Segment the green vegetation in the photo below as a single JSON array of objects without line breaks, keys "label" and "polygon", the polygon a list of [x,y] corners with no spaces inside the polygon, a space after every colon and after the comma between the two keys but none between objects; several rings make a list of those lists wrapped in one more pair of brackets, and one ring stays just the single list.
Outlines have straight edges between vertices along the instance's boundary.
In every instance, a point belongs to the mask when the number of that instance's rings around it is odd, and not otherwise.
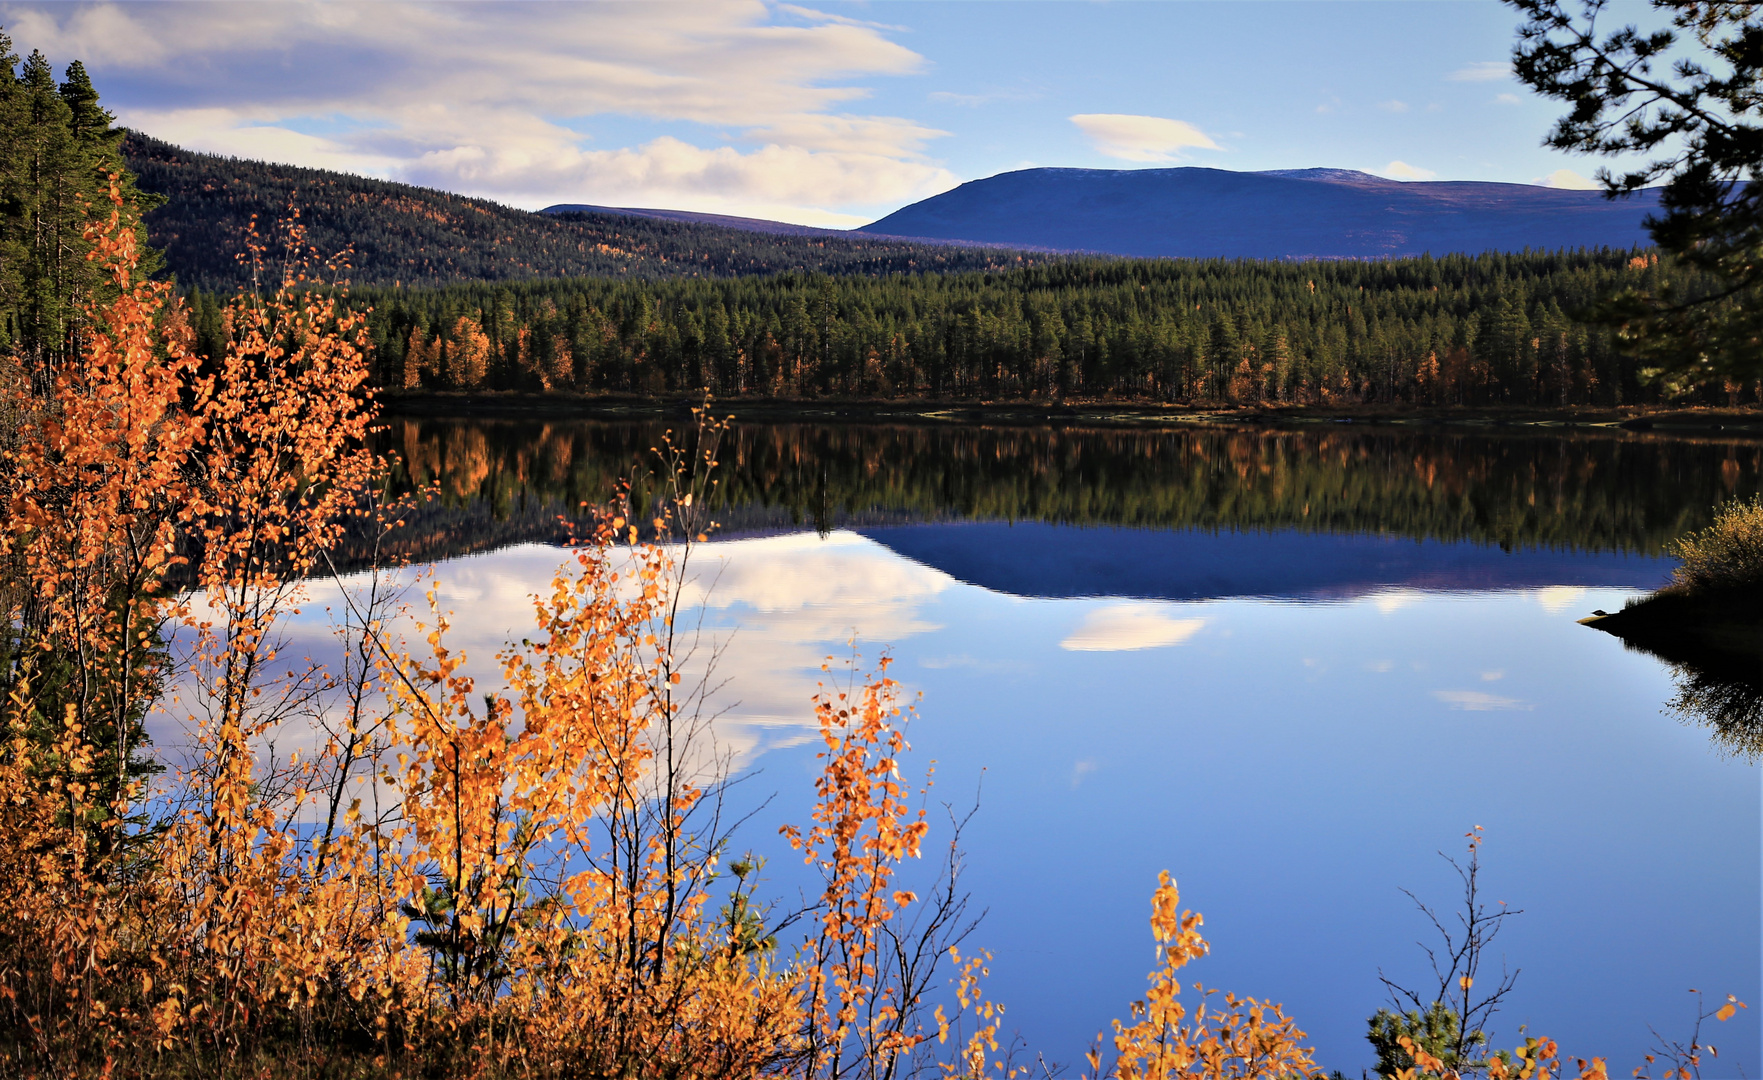
[{"label": "green vegetation", "polygon": [[[81,63],[70,63],[59,82],[44,55],[34,51],[21,61],[9,37],[0,32],[0,381],[7,387],[0,405],[0,485],[12,483],[19,467],[17,455],[33,409],[95,336],[88,306],[114,301],[119,291],[101,263],[90,259],[95,247],[89,229],[106,227],[113,211],[118,215],[113,238],[143,241],[138,208],[152,203],[137,192],[117,150],[121,139]],[[8,545],[0,551],[0,603],[10,615],[0,635],[0,700],[9,700],[29,681],[33,707],[20,718],[26,736],[46,746],[59,736],[69,707],[90,707],[99,693],[81,666],[127,675],[146,686],[158,685],[165,649],[159,626],[142,621],[130,627],[129,646],[48,637],[53,599],[27,583],[27,556]],[[145,710],[128,704],[117,709],[111,723],[92,732],[94,775],[81,779],[99,807],[107,807],[119,790],[157,774],[159,767],[146,752]],[[8,523],[24,516],[18,504],[9,502],[0,520]],[[151,252],[140,251],[143,273],[158,266]],[[72,780],[63,763],[55,763],[56,775]],[[89,473],[69,487],[93,482]]]},{"label": "green vegetation", "polygon": [[973,247],[865,238],[771,235],[711,225],[604,214],[539,214],[425,188],[339,173],[196,153],[132,132],[122,148],[143,189],[164,196],[164,204],[146,216],[149,234],[184,287],[228,293],[251,284],[250,267],[238,261],[254,221],[262,228],[297,209],[311,245],[325,257],[351,248],[350,279],[356,284],[391,288],[590,275],[622,280],[767,274],[788,270],[867,275],[926,270],[970,270],[1038,263],[1048,256]]},{"label": "green vegetation", "polygon": [[1693,282],[1667,280],[1643,282],[1613,298],[1609,307],[1633,352],[1655,365],[1668,383],[1698,383],[1716,376],[1749,381],[1763,371],[1763,266],[1763,114],[1763,11],[1755,4],[1657,0],[1650,6],[1670,23],[1654,30],[1599,22],[1607,0],[1507,0],[1525,19],[1513,57],[1515,74],[1532,88],[1569,106],[1545,142],[1555,149],[1621,158],[1621,174],[1599,170],[1606,189],[1618,193],[1662,183],[1661,214],[1650,230],[1659,247],[1699,273]]},{"label": "green vegetation", "polygon": [[[71,63],[59,84],[47,60],[35,50],[21,62],[9,37],[0,32],[0,349],[42,383],[79,344],[85,302],[106,299],[111,291],[100,268],[88,261],[87,227],[105,221],[112,206],[107,195],[113,176],[121,186],[130,217],[139,199],[117,149],[123,133],[111,127],[112,115],[103,109],[82,63]],[[156,264],[149,259],[143,267],[150,272]]]},{"label": "green vegetation", "polygon": [[[941,399],[1101,399],[1255,404],[1279,402],[1404,402],[1444,405],[1609,405],[1662,400],[1609,330],[1580,316],[1610,292],[1684,276],[1675,266],[1628,252],[1584,251],[1351,262],[1282,263],[1241,261],[1070,259],[1005,271],[858,277],[787,273],[766,277],[635,282],[595,277],[505,284],[474,282],[430,290],[357,289],[355,302],[371,305],[380,382],[391,388],[683,394],[707,387],[720,396],[846,396]],[[1703,401],[1756,401],[1757,387],[1722,382],[1701,388]]]},{"label": "green vegetation", "polygon": [[1715,508],[1711,525],[1681,535],[1666,545],[1666,553],[1680,560],[1668,587],[1630,602],[1621,611],[1585,619],[1586,624],[1619,637],[1628,647],[1654,655],[1671,666],[1677,691],[1665,709],[1685,722],[1707,728],[1716,747],[1726,753],[1755,760],[1763,754],[1763,497],[1735,498]]},{"label": "green vegetation", "polygon": [[1704,529],[1692,532],[1672,542],[1667,553],[1682,561],[1673,574],[1673,585],[1694,592],[1763,587],[1763,497],[1754,496],[1749,499],[1729,502],[1716,510],[1713,523]]},{"label": "green vegetation", "polygon": [[[1369,1020],[1367,1038],[1378,1056],[1373,1072],[1380,1077],[1398,1076],[1405,1070],[1416,1068],[1417,1063],[1413,1053],[1401,1043],[1405,1037],[1419,1049],[1431,1054],[1451,1069],[1459,1071],[1486,1065],[1485,1061],[1459,1055],[1455,1047],[1464,1038],[1458,1013],[1436,1000],[1424,1013],[1415,1008],[1399,1013],[1380,1008]],[[1478,1031],[1467,1037],[1472,1050],[1478,1050],[1488,1042],[1485,1033]]]}]

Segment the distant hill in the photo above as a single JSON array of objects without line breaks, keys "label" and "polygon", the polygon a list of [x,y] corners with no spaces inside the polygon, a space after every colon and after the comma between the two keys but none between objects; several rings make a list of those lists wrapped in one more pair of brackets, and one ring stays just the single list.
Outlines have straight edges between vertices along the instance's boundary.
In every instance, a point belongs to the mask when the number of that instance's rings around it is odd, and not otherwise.
[{"label": "distant hill", "polygon": [[916,242],[792,226],[763,230],[715,221],[713,215],[597,208],[589,212],[534,213],[445,192],[341,173],[196,153],[132,132],[123,145],[124,158],[143,190],[164,195],[167,201],[145,217],[150,240],[182,284],[229,292],[248,281],[238,258],[253,215],[265,227],[296,206],[314,248],[329,254],[353,245],[351,281],[358,285],[438,286],[470,282],[593,276],[635,280],[756,275],[795,270],[844,275],[874,275],[927,270],[984,270],[1035,264],[1041,257],[944,241]]},{"label": "distant hill", "polygon": [[679,210],[615,207],[591,204],[565,204],[546,206],[540,213],[557,215],[584,214],[623,216],[710,225],[726,228],[777,235],[802,236],[824,238],[851,238],[851,231],[807,226],[771,220]]},{"label": "distant hill", "polygon": [[[782,235],[841,239],[866,238],[904,242],[915,245],[982,247],[995,246],[965,239],[945,237],[921,237],[885,234],[863,230],[843,230],[801,225],[773,220],[665,209],[612,207],[589,204],[557,204],[540,211],[547,214],[593,214],[650,218],[660,220],[705,224],[745,231]],[[1030,245],[1009,249],[1047,253],[1058,253],[1058,249]]]},{"label": "distant hill", "polygon": [[1011,172],[972,182],[906,207],[858,231],[872,234],[956,238],[975,242],[1146,257],[1301,258],[1374,258],[1410,255],[1634,246],[1651,242],[1642,221],[1656,206],[1656,193],[1648,191],[1612,202],[1598,192],[1479,182],[1397,182],[1350,170],[1312,169],[1249,173],[1203,168],[1116,170],[1042,168]]}]

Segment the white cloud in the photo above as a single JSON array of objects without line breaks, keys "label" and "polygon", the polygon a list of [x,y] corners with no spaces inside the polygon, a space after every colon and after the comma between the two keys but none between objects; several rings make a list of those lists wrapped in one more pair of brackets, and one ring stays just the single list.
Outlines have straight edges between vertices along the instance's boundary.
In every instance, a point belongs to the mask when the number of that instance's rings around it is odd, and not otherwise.
[{"label": "white cloud", "polygon": [[1434,698],[1449,705],[1453,709],[1467,711],[1522,711],[1534,709],[1534,705],[1517,699],[1501,697],[1479,691],[1463,690],[1441,690],[1432,692]]},{"label": "white cloud", "polygon": [[1403,113],[1409,111],[1409,105],[1402,101],[1393,99],[1379,103],[1377,107],[1381,110],[1393,113]]},{"label": "white cloud", "polygon": [[1130,651],[1181,644],[1205,626],[1204,618],[1174,619],[1155,607],[1146,605],[1121,604],[1090,611],[1073,632],[1060,643],[1061,648],[1071,651]]},{"label": "white cloud", "polygon": [[1532,184],[1553,188],[1575,190],[1596,190],[1601,186],[1594,180],[1586,177],[1572,170],[1563,168],[1544,176],[1533,179]]},{"label": "white cloud", "polygon": [[1500,93],[1493,98],[1495,103],[1506,105],[1516,105],[1521,104],[1523,99],[1518,95],[1510,93]]},{"label": "white cloud", "polygon": [[1446,80],[1461,82],[1477,82],[1498,81],[1511,77],[1512,71],[1509,61],[1485,61],[1471,63],[1446,75]]},{"label": "white cloud", "polygon": [[1038,93],[1015,90],[995,89],[977,93],[963,93],[947,91],[934,91],[927,94],[927,99],[932,101],[975,108],[1001,101],[1026,101],[1035,100],[1042,96]]},{"label": "white cloud", "polygon": [[786,3],[777,4],[778,10],[813,22],[828,22],[851,26],[855,26],[894,31],[902,31],[908,28],[902,26],[861,20]]},{"label": "white cloud", "polygon": [[1158,117],[1123,114],[1078,114],[1069,118],[1091,141],[1097,151],[1106,156],[1134,162],[1169,162],[1178,160],[1183,151],[1193,149],[1220,149],[1213,140],[1193,125],[1184,121]]},{"label": "white cloud", "polygon": [[[888,38],[892,28],[793,6],[740,0],[723,4],[230,4],[223,19],[206,4],[0,5],[0,22],[59,62],[76,57],[133,79],[125,92],[106,94],[121,122],[198,149],[378,175],[534,206],[557,201],[650,205],[852,223],[855,211],[922,197],[955,185],[956,177],[924,155],[942,132],[910,119],[864,113],[865,81],[924,71],[923,57]],[[633,117],[650,123],[639,146],[626,135]],[[655,138],[654,123],[673,125]]]},{"label": "white cloud", "polygon": [[1414,166],[1399,160],[1393,160],[1381,170],[1383,174],[1392,178],[1403,180],[1430,180],[1437,176],[1436,172]]}]

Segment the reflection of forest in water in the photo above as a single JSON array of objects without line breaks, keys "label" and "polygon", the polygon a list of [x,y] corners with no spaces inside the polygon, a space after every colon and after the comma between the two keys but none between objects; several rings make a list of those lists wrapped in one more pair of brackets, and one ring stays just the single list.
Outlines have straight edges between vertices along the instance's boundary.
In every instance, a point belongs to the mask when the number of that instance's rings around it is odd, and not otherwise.
[{"label": "reflection of forest in water", "polygon": [[1677,694],[1665,703],[1665,710],[1684,722],[1707,728],[1712,742],[1720,751],[1752,760],[1763,758],[1763,622],[1755,608],[1704,621],[1626,624],[1599,626],[1621,639],[1627,648],[1658,658],[1670,667]]},{"label": "reflection of forest in water", "polygon": [[[1657,557],[1668,541],[1707,524],[1714,504],[1763,489],[1763,442],[1732,438],[1667,436],[1600,429],[1463,429],[1372,426],[1187,425],[1160,429],[911,424],[737,423],[720,450],[720,490],[714,513],[722,536],[919,522],[1002,521],[1167,529],[1312,531]],[[424,562],[529,541],[562,542],[567,536],[558,516],[608,497],[620,479],[648,475],[667,425],[655,422],[391,418],[382,445],[399,459],[399,484],[435,484],[441,495],[412,516],[394,543],[399,554]],[[1717,747],[1752,759],[1763,754],[1763,624],[1732,624],[1705,632],[1619,633],[1627,647],[1654,655],[1672,667],[1679,692],[1665,707],[1685,721],[1707,726]]]},{"label": "reflection of forest in water", "polygon": [[[915,424],[737,423],[722,445],[717,517],[725,534],[927,521],[996,520],[1181,529],[1302,530],[1651,555],[1674,537],[1706,523],[1713,504],[1763,487],[1763,444],[1740,439],[1680,438],[1598,429],[1472,431],[1394,426],[1272,428],[1252,425],[1199,425],[1154,429]],[[652,470],[665,423],[577,420],[394,419],[390,419],[383,446],[401,459],[400,483],[437,483],[442,497],[413,518],[399,547],[424,561],[531,540],[562,540],[557,516],[568,508],[605,499],[619,479]]]}]

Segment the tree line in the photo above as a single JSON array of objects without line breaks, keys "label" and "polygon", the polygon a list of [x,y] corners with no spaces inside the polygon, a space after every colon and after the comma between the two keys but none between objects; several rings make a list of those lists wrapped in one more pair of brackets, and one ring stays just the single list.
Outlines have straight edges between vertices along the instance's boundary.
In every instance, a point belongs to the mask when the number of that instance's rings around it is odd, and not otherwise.
[{"label": "tree line", "polygon": [[[1005,270],[861,277],[789,272],[757,278],[632,281],[588,277],[500,284],[473,281],[429,290],[356,289],[352,301],[368,310],[380,386],[411,391],[690,394],[706,388],[721,397],[1092,400],[1237,404],[1615,405],[1659,401],[1665,394],[1594,310],[1602,296],[1670,281],[1693,289],[1694,276],[1646,251],[1596,250],[1318,262],[1069,258]],[[1699,399],[1722,403],[1757,400],[1757,386],[1720,379],[1698,386]]]}]

